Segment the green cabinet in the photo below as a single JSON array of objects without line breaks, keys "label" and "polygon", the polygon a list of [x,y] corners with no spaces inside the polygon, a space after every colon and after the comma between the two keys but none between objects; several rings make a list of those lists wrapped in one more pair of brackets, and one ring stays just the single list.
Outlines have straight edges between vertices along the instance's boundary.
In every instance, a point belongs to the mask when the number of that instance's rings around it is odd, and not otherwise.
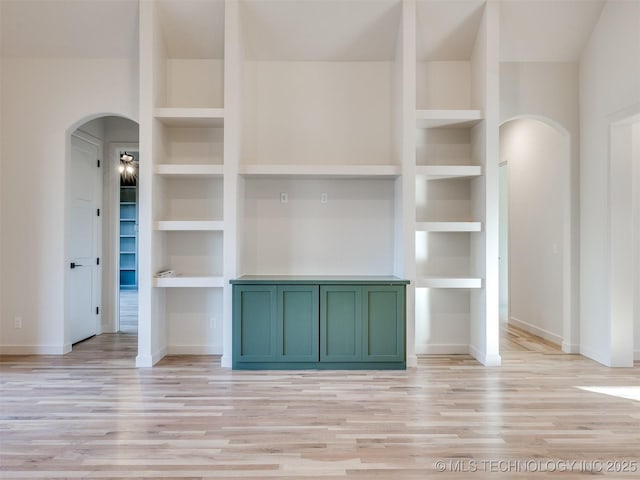
[{"label": "green cabinet", "polygon": [[235,364],[261,362],[316,362],[318,357],[318,330],[317,326],[318,298],[318,287],[307,285],[235,285],[233,293],[234,297],[233,302],[234,319],[233,330],[234,352],[233,358],[234,368],[241,368]]},{"label": "green cabinet", "polygon": [[369,286],[340,286],[321,286],[320,331],[321,346],[320,361],[325,362],[405,362],[405,287],[391,285]]},{"label": "green cabinet", "polygon": [[298,369],[302,368],[341,369],[371,368],[376,369],[406,369],[405,350],[405,287],[408,282],[400,279],[370,279],[358,280],[341,278],[323,279],[292,277],[243,277],[230,281],[233,285],[233,369]]}]

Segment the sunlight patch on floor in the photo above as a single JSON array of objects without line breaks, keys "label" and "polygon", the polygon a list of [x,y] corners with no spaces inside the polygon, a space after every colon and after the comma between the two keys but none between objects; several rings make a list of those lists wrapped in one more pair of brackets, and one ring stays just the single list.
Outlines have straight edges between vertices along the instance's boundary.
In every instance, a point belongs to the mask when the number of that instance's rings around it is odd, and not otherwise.
[{"label": "sunlight patch on floor", "polygon": [[640,386],[609,386],[589,387],[579,386],[575,388],[591,392],[603,394],[616,397],[640,401]]}]

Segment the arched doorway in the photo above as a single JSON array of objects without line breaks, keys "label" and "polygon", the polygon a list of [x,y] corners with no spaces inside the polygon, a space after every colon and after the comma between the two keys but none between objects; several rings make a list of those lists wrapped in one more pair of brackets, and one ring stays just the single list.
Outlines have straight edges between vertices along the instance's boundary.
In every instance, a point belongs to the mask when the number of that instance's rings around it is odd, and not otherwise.
[{"label": "arched doorway", "polygon": [[577,327],[572,310],[572,259],[573,255],[572,216],[576,214],[571,202],[571,169],[570,136],[567,130],[549,119],[537,117],[519,117],[505,122],[500,128],[500,315],[502,331],[508,326],[514,326],[560,346],[566,352],[576,353],[578,342]]},{"label": "arched doorway", "polygon": [[[120,331],[121,316],[120,299],[121,269],[124,257],[121,253],[123,247],[121,201],[121,158],[124,152],[130,153],[137,159],[139,130],[136,122],[122,116],[105,114],[91,116],[77,122],[67,130],[66,218],[65,245],[67,264],[65,279],[65,343],[75,344],[93,336]],[[124,237],[135,242],[137,231],[136,215],[126,214]],[[135,262],[128,261],[126,267],[136,267]],[[134,313],[137,320],[137,298],[136,294]],[[126,241],[129,250],[132,242]],[[132,200],[131,195],[124,200]],[[134,173],[137,182],[137,169]]]}]

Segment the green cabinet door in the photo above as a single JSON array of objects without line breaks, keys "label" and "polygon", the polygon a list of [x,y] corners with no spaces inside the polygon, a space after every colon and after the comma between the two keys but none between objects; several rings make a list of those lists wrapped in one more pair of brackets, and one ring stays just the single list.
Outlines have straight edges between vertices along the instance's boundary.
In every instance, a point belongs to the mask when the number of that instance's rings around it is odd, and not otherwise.
[{"label": "green cabinet door", "polygon": [[363,290],[363,360],[369,362],[384,362],[405,361],[405,288],[400,286],[365,286]]},{"label": "green cabinet door", "polygon": [[277,287],[277,329],[278,327],[276,361],[307,362],[317,362],[319,358],[318,318],[319,314],[319,289],[317,285],[283,285]]},{"label": "green cabinet door", "polygon": [[265,362],[274,361],[277,353],[276,287],[268,285],[236,285],[233,290],[233,363],[252,362]]},{"label": "green cabinet door", "polygon": [[346,362],[361,361],[362,355],[362,288],[358,286],[340,285],[326,285],[320,287],[320,362]]},{"label": "green cabinet door", "polygon": [[319,362],[319,333],[318,329],[319,303],[319,288],[315,285],[235,285],[233,291],[233,337],[234,345],[233,364],[263,363],[267,364],[275,362]]}]

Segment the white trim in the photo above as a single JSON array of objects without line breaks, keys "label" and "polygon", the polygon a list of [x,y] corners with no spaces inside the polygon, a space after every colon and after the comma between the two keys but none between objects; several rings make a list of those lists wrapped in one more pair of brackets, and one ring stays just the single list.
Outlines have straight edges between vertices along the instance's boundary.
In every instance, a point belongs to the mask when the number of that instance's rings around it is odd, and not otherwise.
[{"label": "white trim", "polygon": [[561,348],[564,353],[571,354],[580,354],[580,345],[578,344],[570,344],[563,341],[561,345]]},{"label": "white trim", "polygon": [[[542,333],[531,332],[561,346],[566,353],[578,353],[579,331],[580,321],[574,308],[574,303],[579,304],[580,293],[579,289],[580,273],[575,269],[579,269],[579,243],[579,233],[574,236],[573,227],[575,222],[579,220],[579,200],[573,203],[572,180],[573,145],[579,145],[579,138],[573,138],[571,132],[561,123],[548,116],[528,113],[513,116],[500,122],[499,128],[511,122],[517,120],[533,120],[538,121],[556,130],[563,137],[563,181],[565,188],[563,203],[562,246],[563,251],[562,312],[561,326],[562,330],[562,337],[552,334],[552,338],[545,337],[545,333],[551,333],[540,329]],[[511,278],[511,264],[510,260],[511,252],[511,208],[508,208],[508,256],[508,278]],[[508,205],[511,206],[511,190],[509,189]],[[524,325],[523,329],[530,331],[528,327]],[[564,350],[565,346],[570,351]],[[505,161],[501,165],[509,162]]]},{"label": "white trim", "polygon": [[498,354],[492,355],[488,355],[481,353],[478,349],[471,345],[469,345],[469,354],[477,360],[483,365],[487,367],[497,367],[501,366],[501,356]]},{"label": "white trim", "polygon": [[222,349],[222,345],[169,345],[167,351],[167,355],[221,355]]},{"label": "white trim", "polygon": [[559,346],[563,344],[563,337],[554,333],[512,316],[510,316],[508,322],[508,323],[517,327],[523,330],[533,334],[553,343]]},{"label": "white trim", "polygon": [[[120,233],[119,210],[120,181],[118,168],[108,169],[115,161],[118,166],[120,152],[127,151],[139,152],[139,143],[131,142],[109,142],[109,158],[104,160],[105,206],[105,217],[109,229],[106,248],[110,253],[111,258],[106,270],[106,283],[110,285],[110,289],[105,289],[104,304],[110,304],[111,317],[105,321],[112,334],[118,332],[120,328],[119,323],[120,318],[119,305],[119,284],[120,254],[119,237]],[[140,169],[137,174],[140,175]]]},{"label": "white trim", "polygon": [[[97,154],[102,166],[104,162],[104,141],[82,130],[85,123],[69,134],[67,140],[65,201],[66,218],[65,223],[65,247],[64,251],[65,271],[65,285],[64,320],[65,342],[69,342],[71,334],[68,321],[70,317],[69,310],[70,301],[69,297],[71,293],[69,289],[70,282],[68,265],[70,260],[69,253],[69,246],[71,230],[71,221],[70,210],[71,206],[70,189],[70,178],[71,156],[72,149],[71,144],[73,137],[97,147]],[[92,297],[100,311],[96,316],[95,334],[99,336],[102,332],[103,296],[102,276],[103,262],[93,270]],[[102,235],[103,229],[103,217],[96,215],[94,219],[94,256],[103,259]],[[94,180],[97,193],[94,207],[103,210],[103,183],[101,171],[97,169]]]},{"label": "white trim", "polygon": [[610,367],[612,366],[610,360],[605,353],[596,350],[589,347],[585,347],[584,345],[580,345],[580,354],[605,366]]},{"label": "white trim", "polygon": [[640,361],[640,349],[634,351],[634,361]]},{"label": "white trim", "polygon": [[136,358],[136,368],[152,367],[165,356],[167,355],[167,348],[162,349],[158,350],[151,355],[138,355]]},{"label": "white trim", "polygon": [[469,354],[469,345],[465,344],[417,344],[416,347],[416,355],[448,355]]},{"label": "white trim", "polygon": [[416,354],[408,354],[406,360],[406,364],[407,368],[414,368],[418,366],[418,355]]},{"label": "white trim", "polygon": [[0,346],[0,355],[6,355],[62,355],[71,352],[72,348],[71,344],[67,343],[62,345],[4,345]]},{"label": "white trim", "polygon": [[223,368],[232,368],[232,357],[231,352],[229,352],[223,354],[220,361],[220,366]]}]

